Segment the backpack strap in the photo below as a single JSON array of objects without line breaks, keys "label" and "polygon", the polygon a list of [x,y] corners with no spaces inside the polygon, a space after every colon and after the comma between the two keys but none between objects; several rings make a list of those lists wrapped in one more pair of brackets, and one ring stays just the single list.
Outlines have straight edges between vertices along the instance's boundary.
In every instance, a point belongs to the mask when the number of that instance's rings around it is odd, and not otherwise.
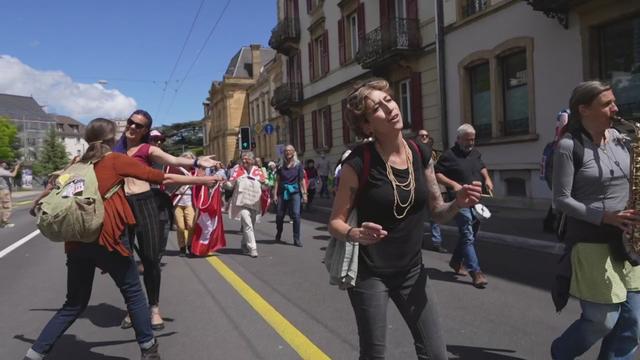
[{"label": "backpack strap", "polygon": [[365,143],[363,146],[363,166],[362,171],[359,177],[359,181],[358,192],[366,185],[369,175],[370,171],[371,155],[371,151],[369,143]]},{"label": "backpack strap", "polygon": [[572,138],[573,144],[572,156],[573,160],[574,172],[574,178],[576,172],[582,168],[584,159],[584,143],[582,138],[582,134],[580,131],[570,133]]},{"label": "backpack strap", "polygon": [[110,198],[118,192],[122,186],[122,182],[119,182],[115,185],[109,190],[107,192],[104,196],[104,198],[105,200]]}]

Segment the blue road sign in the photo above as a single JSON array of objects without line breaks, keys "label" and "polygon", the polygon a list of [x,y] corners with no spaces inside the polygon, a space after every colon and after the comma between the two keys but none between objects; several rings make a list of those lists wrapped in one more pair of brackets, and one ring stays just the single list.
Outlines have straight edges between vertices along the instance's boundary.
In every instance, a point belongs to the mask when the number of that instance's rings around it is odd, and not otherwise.
[{"label": "blue road sign", "polygon": [[274,131],[274,126],[271,124],[269,123],[265,125],[263,131],[268,135],[272,134]]}]

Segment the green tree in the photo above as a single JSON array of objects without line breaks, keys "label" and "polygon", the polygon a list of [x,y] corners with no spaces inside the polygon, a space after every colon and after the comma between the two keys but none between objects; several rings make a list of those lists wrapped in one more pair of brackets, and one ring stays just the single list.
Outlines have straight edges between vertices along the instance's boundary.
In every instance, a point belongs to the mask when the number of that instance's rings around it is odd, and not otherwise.
[{"label": "green tree", "polygon": [[15,159],[16,154],[14,146],[16,139],[17,131],[17,127],[6,117],[0,117],[0,159],[11,161]]},{"label": "green tree", "polygon": [[64,145],[58,137],[54,128],[51,128],[47,133],[42,147],[39,151],[36,163],[33,166],[33,173],[39,176],[45,175],[63,168],[70,162]]}]

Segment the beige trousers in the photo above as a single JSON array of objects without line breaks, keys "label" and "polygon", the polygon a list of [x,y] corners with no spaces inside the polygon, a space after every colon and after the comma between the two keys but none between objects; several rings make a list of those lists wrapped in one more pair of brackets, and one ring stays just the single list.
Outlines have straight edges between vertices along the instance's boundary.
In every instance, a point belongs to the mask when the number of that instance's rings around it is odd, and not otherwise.
[{"label": "beige trousers", "polygon": [[177,237],[179,248],[182,248],[188,246],[190,236],[191,236],[194,224],[194,220],[195,212],[193,206],[175,206],[174,212],[177,230]]},{"label": "beige trousers", "polygon": [[11,214],[12,204],[11,194],[9,190],[0,190],[0,223],[8,223]]}]

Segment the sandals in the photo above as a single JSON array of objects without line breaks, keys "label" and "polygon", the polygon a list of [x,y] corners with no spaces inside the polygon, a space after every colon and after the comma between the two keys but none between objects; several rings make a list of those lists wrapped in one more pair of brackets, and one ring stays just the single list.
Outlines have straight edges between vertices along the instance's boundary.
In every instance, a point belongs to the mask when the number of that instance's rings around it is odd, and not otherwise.
[{"label": "sandals", "polygon": [[[156,331],[163,330],[165,326],[161,316],[160,317],[159,309],[156,305],[151,308],[151,328]],[[133,325],[130,317],[127,313],[127,315],[122,321],[120,325],[121,329],[130,329]]]},{"label": "sandals", "polygon": [[164,323],[161,316],[160,315],[158,306],[151,306],[150,310],[151,312],[151,325],[152,329],[157,331],[159,330],[163,330],[165,327]]}]

